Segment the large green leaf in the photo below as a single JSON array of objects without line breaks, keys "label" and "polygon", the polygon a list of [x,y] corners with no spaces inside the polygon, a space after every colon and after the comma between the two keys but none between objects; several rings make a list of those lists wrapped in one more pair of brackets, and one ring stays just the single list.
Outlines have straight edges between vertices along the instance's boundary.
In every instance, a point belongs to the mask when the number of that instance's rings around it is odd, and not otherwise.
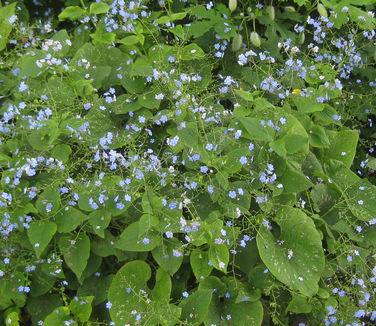
[{"label": "large green leaf", "polygon": [[329,148],[321,150],[323,162],[328,162],[331,158],[342,162],[348,167],[350,167],[354,159],[356,151],[357,144],[359,137],[358,131],[353,130],[343,130],[338,132],[330,131],[327,132],[329,137],[330,143]]},{"label": "large green leaf", "polygon": [[174,254],[174,250],[180,252],[182,245],[180,241],[175,238],[164,240],[161,244],[152,251],[153,258],[156,260],[160,267],[170,274],[171,276],[175,274],[180,267],[183,261],[183,254],[179,255]]},{"label": "large green leaf", "polygon": [[62,236],[59,240],[59,246],[60,250],[63,254],[64,260],[67,265],[74,273],[79,280],[87,264],[90,254],[90,239],[86,234],[82,233],[78,235]]},{"label": "large green leaf", "polygon": [[209,289],[201,289],[203,290],[198,290],[180,302],[179,306],[182,308],[182,318],[187,320],[189,324],[193,322],[193,325],[199,325],[203,322],[205,318],[208,313],[209,307],[212,297],[213,290]]},{"label": "large green leaf", "polygon": [[209,249],[208,254],[209,261],[210,261],[215,268],[223,272],[226,272],[228,266],[229,258],[229,248],[224,244],[212,244]]},{"label": "large green leaf", "polygon": [[131,313],[135,310],[139,313],[144,313],[147,309],[148,305],[145,300],[144,295],[150,292],[147,286],[147,282],[151,276],[151,270],[149,266],[145,261],[137,260],[129,262],[119,269],[112,281],[108,293],[108,300],[112,303],[112,307],[110,310],[110,314],[112,321],[114,321],[116,325],[134,324],[136,320],[136,315]]},{"label": "large green leaf", "polygon": [[18,272],[14,273],[12,278],[5,279],[4,277],[0,278],[0,310],[4,311],[6,309],[13,306],[22,307],[24,306],[26,301],[26,297],[25,293],[18,291],[18,286],[20,285],[20,281],[24,276]]},{"label": "large green leaf", "polygon": [[260,301],[254,302],[245,302],[235,303],[231,302],[228,306],[226,311],[226,315],[232,315],[231,321],[232,320],[233,325],[242,326],[261,326],[263,318],[263,307]]},{"label": "large green leaf", "polygon": [[8,37],[12,30],[12,24],[8,22],[8,20],[11,16],[15,14],[15,10],[17,3],[15,2],[0,8],[0,36],[1,34],[0,41],[0,51],[2,51],[6,46],[8,39]]},{"label": "large green leaf", "polygon": [[159,245],[160,241],[160,237],[156,231],[151,231],[147,234],[139,237],[139,222],[135,222],[130,225],[123,231],[114,247],[122,250],[143,252],[152,250]]},{"label": "large green leaf", "polygon": [[90,4],[90,14],[102,14],[107,12],[110,8],[110,6],[106,3],[103,2],[97,3],[94,2]]},{"label": "large green leaf", "polygon": [[57,228],[56,224],[52,222],[46,221],[36,221],[31,224],[27,232],[28,237],[36,253],[37,258],[39,259],[44,250],[48,245],[56,232]]},{"label": "large green leaf", "polygon": [[92,312],[92,303],[94,299],[94,296],[87,296],[85,297],[76,297],[71,301],[69,306],[70,310],[74,315],[78,317],[78,319],[82,322],[88,321],[90,316]]},{"label": "large green leaf", "polygon": [[282,184],[285,193],[298,193],[304,191],[313,186],[312,182],[301,172],[299,171],[295,168],[291,164],[287,163],[287,167],[280,178],[278,178],[278,182]]},{"label": "large green leaf", "polygon": [[283,140],[288,154],[292,154],[297,153],[301,151],[308,152],[309,149],[308,142],[309,139],[306,131],[298,119],[291,115],[288,115],[286,124],[281,128],[280,135]]},{"label": "large green leaf", "polygon": [[26,307],[28,312],[31,316],[33,325],[37,325],[39,320],[44,320],[46,316],[52,312],[56,308],[63,305],[64,303],[59,294],[48,294],[41,296],[36,297],[32,296],[28,297],[28,302]]},{"label": "large green leaf", "polygon": [[277,229],[270,231],[263,224],[260,228],[256,239],[258,248],[261,258],[272,274],[280,281],[305,295],[311,296],[318,292],[318,282],[323,271],[325,262],[324,255],[319,232],[317,231],[313,222],[305,213],[298,209],[287,207],[280,210],[274,220],[279,225],[280,231],[280,235],[274,235],[273,232],[278,233]]},{"label": "large green leaf", "polygon": [[376,206],[376,187],[367,180],[360,178],[343,163],[338,161],[332,160],[327,167],[328,175],[343,192],[349,209],[359,220],[365,221],[369,221],[375,218]]},{"label": "large green leaf", "polygon": [[84,16],[86,12],[81,7],[77,6],[70,6],[66,8],[58,15],[58,17],[60,21],[67,20],[76,20]]},{"label": "large green leaf", "polygon": [[210,275],[211,272],[213,268],[209,263],[208,253],[198,249],[196,249],[191,252],[190,257],[190,264],[193,272],[196,278],[196,279],[200,280],[200,279]]},{"label": "large green leaf", "polygon": [[88,219],[88,216],[77,209],[73,207],[68,207],[61,212],[56,215],[55,220],[57,227],[58,232],[63,233],[71,232],[72,231],[76,228],[84,221]]},{"label": "large green leaf", "polygon": [[67,321],[71,319],[71,316],[69,308],[64,306],[61,306],[57,308],[46,317],[43,323],[44,326],[51,326],[64,325]]},{"label": "large green leaf", "polygon": [[152,292],[153,299],[159,302],[169,301],[171,292],[172,285],[170,275],[162,269],[158,269],[156,273],[156,282]]},{"label": "large green leaf", "polygon": [[205,55],[204,51],[196,44],[194,43],[192,43],[188,45],[182,48],[182,49],[178,56],[180,60],[191,60],[200,59],[204,57]]},{"label": "large green leaf", "polygon": [[40,195],[37,200],[35,206],[38,210],[38,212],[44,216],[48,216],[54,214],[59,210],[60,206],[60,195],[58,190],[52,185],[46,188]]},{"label": "large green leaf", "polygon": [[253,118],[249,117],[244,117],[239,120],[241,124],[245,129],[245,131],[242,136],[248,139],[252,140],[269,141],[269,142],[273,140],[273,138],[274,130],[270,127],[266,125],[262,125],[260,119]]},{"label": "large green leaf", "polygon": [[325,104],[321,103],[315,102],[312,98],[299,95],[293,95],[293,100],[298,110],[299,111],[303,113],[309,113],[321,111],[324,109]]},{"label": "large green leaf", "polygon": [[102,238],[106,237],[105,236],[104,232],[105,230],[109,225],[111,221],[111,213],[103,209],[104,210],[96,210],[90,213],[89,216],[89,223],[92,227],[95,233]]}]

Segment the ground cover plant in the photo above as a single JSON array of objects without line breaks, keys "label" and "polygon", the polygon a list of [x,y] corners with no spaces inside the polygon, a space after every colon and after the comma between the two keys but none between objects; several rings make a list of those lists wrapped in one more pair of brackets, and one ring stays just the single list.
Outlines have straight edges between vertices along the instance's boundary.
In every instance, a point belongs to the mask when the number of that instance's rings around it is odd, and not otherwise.
[{"label": "ground cover plant", "polygon": [[261,325],[371,325],[376,323],[376,171],[374,119],[375,115],[376,61],[374,0],[214,1],[173,0],[149,1],[100,0],[34,1],[0,1],[0,18],[0,325],[164,325],[246,326]]}]

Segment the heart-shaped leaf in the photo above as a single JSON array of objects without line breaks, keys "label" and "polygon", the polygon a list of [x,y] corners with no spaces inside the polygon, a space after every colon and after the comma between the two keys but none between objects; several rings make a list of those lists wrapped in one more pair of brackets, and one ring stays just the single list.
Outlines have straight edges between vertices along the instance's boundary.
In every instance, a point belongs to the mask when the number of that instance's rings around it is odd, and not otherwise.
[{"label": "heart-shaped leaf", "polygon": [[318,292],[318,282],[323,271],[325,262],[323,250],[320,235],[311,219],[305,213],[300,210],[288,207],[281,209],[274,220],[279,225],[280,231],[280,235],[276,236],[267,228],[263,224],[260,228],[256,239],[258,248],[261,258],[272,274],[280,281],[295,290],[299,291],[303,294],[311,296]]}]

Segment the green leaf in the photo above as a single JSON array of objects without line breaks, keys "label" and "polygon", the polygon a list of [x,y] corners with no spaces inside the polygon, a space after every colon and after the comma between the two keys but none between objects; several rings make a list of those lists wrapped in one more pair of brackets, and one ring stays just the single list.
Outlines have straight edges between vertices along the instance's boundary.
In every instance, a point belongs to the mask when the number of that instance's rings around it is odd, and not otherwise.
[{"label": "green leaf", "polygon": [[30,145],[35,149],[39,151],[43,151],[48,150],[50,146],[53,142],[58,136],[60,132],[57,124],[54,120],[50,120],[45,122],[44,121],[44,126],[37,131],[30,134],[27,139]]},{"label": "green leaf", "polygon": [[[146,77],[154,75],[153,74],[153,67],[152,63],[147,57],[143,56],[144,57],[139,57],[132,65],[131,71],[130,74],[132,76],[142,76]],[[152,95],[154,99],[154,94],[152,94]]]},{"label": "green leaf", "polygon": [[[47,216],[55,214],[59,210],[60,206],[60,194],[58,190],[53,186],[51,186],[53,185],[49,186],[44,190],[42,194],[40,194],[35,204],[36,209],[37,208],[38,212],[44,216]],[[52,206],[49,205],[52,204]]]},{"label": "green leaf", "polygon": [[94,296],[93,307],[103,302],[107,299],[107,292],[114,276],[114,274],[110,274],[106,277],[102,276],[98,276],[94,275],[86,279],[82,285],[78,288],[77,293],[78,296]]},{"label": "green leaf", "polygon": [[302,313],[306,313],[306,314],[311,312],[312,308],[311,304],[308,302],[308,298],[300,295],[293,295],[292,299],[289,303],[286,309],[286,313],[290,312],[298,314]]},{"label": "green leaf", "polygon": [[175,21],[176,20],[180,20],[184,18],[187,14],[187,12],[182,12],[178,13],[173,13],[172,15],[168,16],[163,16],[157,19],[154,23],[155,24],[165,24],[169,22]]},{"label": "green leaf", "polygon": [[20,280],[24,278],[24,275],[20,274],[20,272],[14,272],[12,278],[5,279],[4,277],[0,278],[0,310],[4,310],[8,308],[13,306],[22,307],[24,306],[26,301],[26,297],[25,293],[17,291],[20,284]]},{"label": "green leaf", "polygon": [[36,61],[44,58],[45,57],[45,53],[36,51],[35,56],[24,55],[22,59],[20,64],[21,72],[24,75],[28,77],[35,77],[42,73],[45,68],[43,67],[39,67],[36,65]]},{"label": "green leaf", "polygon": [[14,2],[10,4],[0,8],[0,36],[1,34],[0,41],[0,51],[2,51],[6,46],[8,41],[8,37],[10,34],[13,28],[12,24],[8,22],[8,19],[15,14],[15,10],[16,8],[17,2]]},{"label": "green leaf", "polygon": [[13,15],[15,14],[15,11],[17,3],[16,2],[0,7],[0,21],[7,20]]},{"label": "green leaf", "polygon": [[156,195],[153,191],[149,190],[146,190],[142,198],[142,203],[143,213],[151,215],[158,216],[160,212],[163,208],[162,199]]},{"label": "green leaf", "polygon": [[43,323],[44,326],[51,326],[64,325],[66,321],[70,320],[71,318],[70,312],[68,307],[62,306],[61,306],[57,308],[46,317]]},{"label": "green leaf", "polygon": [[238,148],[233,150],[226,154],[225,160],[224,171],[230,174],[235,173],[241,171],[243,166],[240,162],[240,158],[243,156],[246,157],[249,155],[249,151],[248,147],[241,147],[243,148]]},{"label": "green leaf", "polygon": [[155,109],[159,107],[161,101],[156,99],[155,98],[155,94],[150,92],[148,93],[142,94],[138,96],[138,103],[143,107],[150,109]]},{"label": "green leaf", "polygon": [[314,125],[308,132],[309,136],[309,141],[311,146],[321,148],[328,147],[330,144],[329,138],[326,134],[325,129],[318,125]]},{"label": "green leaf", "polygon": [[299,112],[307,114],[307,113],[318,112],[324,110],[325,104],[321,103],[315,102],[315,100],[310,97],[307,97],[299,95],[293,95],[293,100]]},{"label": "green leaf", "polygon": [[28,299],[27,306],[26,305],[27,310],[31,317],[33,325],[37,325],[39,320],[44,320],[48,314],[58,307],[63,305],[64,303],[59,294],[46,294],[44,295],[35,297],[31,295]]},{"label": "green leaf", "polygon": [[95,233],[102,238],[104,238],[105,237],[104,232],[105,230],[109,225],[111,221],[111,213],[105,210],[95,210],[89,214],[89,223],[92,227]]},{"label": "green leaf", "polygon": [[6,48],[7,42],[8,42],[8,38],[12,30],[12,25],[7,21],[2,21],[0,24],[0,35],[2,36],[0,39],[0,51],[1,51]]},{"label": "green leaf", "polygon": [[180,241],[175,238],[171,238],[163,241],[162,244],[155,248],[152,252],[153,257],[162,269],[169,273],[172,276],[177,272],[181,265],[183,261],[183,255],[179,256],[178,257],[174,255],[174,250],[181,250],[182,244]]},{"label": "green leaf", "polygon": [[196,249],[191,252],[190,257],[190,264],[193,272],[197,280],[199,280],[208,276],[209,276],[213,268],[213,267],[209,265],[209,262],[208,253],[200,250]]},{"label": "green leaf", "polygon": [[278,178],[278,182],[282,184],[285,193],[298,193],[304,191],[313,186],[313,183],[304,175],[299,171],[292,166],[291,164],[287,163],[287,167],[286,169],[280,178]]},{"label": "green leaf", "polygon": [[275,279],[273,276],[264,264],[260,263],[250,270],[248,274],[248,279],[249,281],[253,286],[262,290],[266,289],[271,286],[275,284]]},{"label": "green leaf", "polygon": [[156,216],[148,214],[143,214],[139,220],[139,232],[138,236],[140,237],[146,233],[150,230],[151,230],[159,224],[159,220]]},{"label": "green leaf", "polygon": [[209,276],[205,278],[201,280],[200,280],[198,289],[210,289],[215,290],[215,293],[219,296],[223,296],[225,293],[227,288],[225,283],[221,281],[218,277],[214,276]]},{"label": "green leaf", "polygon": [[249,92],[242,90],[235,89],[234,91],[236,95],[237,95],[247,101],[253,101],[253,95]]},{"label": "green leaf", "polygon": [[353,214],[360,220],[369,222],[375,217],[376,205],[376,187],[367,180],[360,178],[341,162],[332,160],[327,167],[327,174],[340,188],[345,195],[347,205]]},{"label": "green leaf", "polygon": [[[48,268],[45,264],[44,262],[44,265],[39,265],[36,269],[32,274],[31,278],[30,291],[31,296],[40,296],[47,293],[47,292],[51,290],[56,281],[56,277],[49,273],[55,273],[55,272],[57,268],[53,269],[55,270],[48,271],[47,272]],[[48,265],[54,267],[56,267],[52,265]],[[63,274],[59,275],[63,277]],[[62,267],[60,265],[58,268]]]},{"label": "green leaf", "polygon": [[140,291],[144,291],[147,293],[150,291],[147,286],[147,283],[151,276],[151,270],[149,266],[145,261],[136,260],[127,263],[122,267],[118,271],[113,279],[108,292],[108,301],[112,303],[112,307],[110,311],[111,320],[117,325],[123,325],[128,323],[132,324],[135,320],[135,316],[131,311],[135,310],[139,312],[143,312],[147,311],[148,304],[145,301]]},{"label": "green leaf", "polygon": [[72,151],[71,147],[65,144],[59,144],[54,147],[51,153],[51,156],[63,162],[63,163],[67,162]]},{"label": "green leaf", "polygon": [[7,311],[3,314],[5,315],[4,319],[5,321],[5,325],[8,326],[19,326],[20,324],[20,319],[19,312],[15,311],[10,311],[12,312],[7,313]]},{"label": "green leaf", "polygon": [[229,251],[228,247],[224,244],[212,244],[209,249],[208,253],[208,257],[209,261],[213,264],[214,268],[215,268],[223,272],[226,272],[227,270],[229,259]]},{"label": "green leaf", "polygon": [[308,135],[306,131],[300,122],[292,115],[288,115],[286,125],[281,128],[280,135],[281,139],[283,139],[285,144],[286,149],[288,154],[292,154],[297,153],[301,151],[304,151],[308,153],[309,149],[308,141],[309,141]]},{"label": "green leaf", "polygon": [[[119,249],[128,251],[145,252],[152,250],[159,245],[160,239],[155,231],[151,232],[145,236],[139,237],[139,222],[135,222],[130,225],[123,231],[114,247]],[[143,241],[146,237],[149,241],[149,243],[144,243]]]},{"label": "green leaf", "polygon": [[325,264],[324,255],[319,232],[317,231],[313,222],[305,213],[298,209],[287,207],[280,210],[274,220],[279,226],[281,235],[277,236],[263,225],[260,228],[256,239],[259,252],[262,260],[274,276],[283,283],[307,296],[311,296],[317,293],[318,289],[318,283]]},{"label": "green leaf", "polygon": [[242,326],[261,326],[263,318],[263,307],[260,301],[254,302],[245,302],[235,303],[231,302],[228,306],[228,310],[225,313],[232,316],[232,321],[233,325]]},{"label": "green leaf", "polygon": [[55,223],[46,221],[36,221],[31,223],[29,229],[27,229],[27,233],[29,240],[33,247],[37,257],[39,259],[45,248],[47,247],[57,230],[57,227]]},{"label": "green leaf", "polygon": [[334,159],[342,162],[348,167],[350,167],[354,159],[359,136],[358,132],[354,130],[343,130],[338,132],[328,131],[330,142],[329,148],[321,150],[323,157],[323,161],[327,163],[330,159]]},{"label": "green leaf", "polygon": [[212,297],[212,289],[202,289],[196,291],[187,298],[181,301],[179,305],[182,309],[182,318],[187,320],[189,324],[190,323],[194,323],[196,325],[202,323],[208,313],[209,307]]},{"label": "green leaf", "polygon": [[274,131],[269,127],[261,125],[261,123],[259,119],[248,117],[244,117],[240,119],[239,120],[240,124],[245,128],[245,132],[241,135],[245,138],[252,140],[269,141],[273,141],[273,135]]},{"label": "green leaf", "polygon": [[278,139],[274,141],[269,143],[270,148],[272,148],[278,155],[282,157],[286,157],[287,153],[285,142],[283,139]]},{"label": "green leaf", "polygon": [[78,6],[70,6],[66,8],[58,15],[58,19],[61,21],[66,20],[71,20],[71,21],[81,19],[86,13],[87,12],[80,7]]},{"label": "green leaf", "polygon": [[[98,30],[94,33],[90,34],[90,37],[96,42],[100,44],[106,44],[108,45],[114,42],[115,42],[116,34],[111,32],[106,32],[99,30]],[[95,42],[94,44],[96,44]]]},{"label": "green leaf", "polygon": [[70,302],[69,306],[70,310],[74,315],[78,317],[78,319],[82,322],[88,321],[92,312],[92,303],[94,299],[94,296],[88,296],[84,297],[76,297]]},{"label": "green leaf", "polygon": [[58,213],[55,217],[55,221],[57,225],[57,231],[61,233],[67,233],[72,231],[78,227],[81,223],[89,218],[86,214],[83,213],[79,210],[73,207],[68,206],[66,210],[65,208],[61,213]]},{"label": "green leaf", "polygon": [[169,274],[162,269],[159,268],[156,273],[156,278],[155,285],[152,292],[153,299],[159,302],[169,301],[171,292],[172,284]]},{"label": "green leaf", "polygon": [[140,41],[138,37],[139,36],[133,35],[129,36],[128,36],[119,40],[117,40],[117,43],[120,43],[126,45],[133,45],[139,43]]},{"label": "green leaf", "polygon": [[110,6],[106,3],[102,2],[98,3],[94,2],[90,4],[90,8],[89,10],[90,14],[100,14],[107,13],[110,8]]},{"label": "green leaf", "polygon": [[367,167],[373,170],[376,170],[376,158],[373,158],[369,159],[368,164],[367,162]]},{"label": "green leaf", "polygon": [[64,260],[67,265],[74,273],[79,280],[87,264],[90,254],[90,241],[89,237],[85,234],[82,233],[78,235],[62,236],[59,240],[59,249],[63,254]]},{"label": "green leaf", "polygon": [[197,44],[193,43],[190,44],[182,48],[181,52],[179,53],[178,58],[181,60],[192,60],[201,59],[205,57],[205,53],[204,52]]},{"label": "green leaf", "polygon": [[[124,75],[120,82],[121,82],[121,84],[128,92],[133,93],[141,93],[144,91],[146,82],[144,77],[131,77],[128,75]],[[130,100],[128,95],[128,97],[124,97],[125,100],[123,104],[129,103]],[[118,103],[121,98],[122,95],[117,98],[116,104],[117,103]],[[129,110],[121,110],[125,112],[129,112]],[[141,107],[142,106],[138,107],[141,108]]]}]

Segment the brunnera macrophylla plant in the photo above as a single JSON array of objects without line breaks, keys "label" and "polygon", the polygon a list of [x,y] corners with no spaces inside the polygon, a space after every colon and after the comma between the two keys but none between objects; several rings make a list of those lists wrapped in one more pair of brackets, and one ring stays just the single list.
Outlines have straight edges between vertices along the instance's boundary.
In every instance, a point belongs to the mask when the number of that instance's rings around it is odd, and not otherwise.
[{"label": "brunnera macrophylla plant", "polygon": [[0,316],[5,325],[241,325],[369,325],[376,320],[375,293],[376,191],[373,124],[375,101],[375,21],[371,1],[314,1],[294,0],[294,4],[240,1],[72,1],[48,6],[38,2],[29,5],[16,1],[0,2],[0,130],[1,134],[0,225]]}]

